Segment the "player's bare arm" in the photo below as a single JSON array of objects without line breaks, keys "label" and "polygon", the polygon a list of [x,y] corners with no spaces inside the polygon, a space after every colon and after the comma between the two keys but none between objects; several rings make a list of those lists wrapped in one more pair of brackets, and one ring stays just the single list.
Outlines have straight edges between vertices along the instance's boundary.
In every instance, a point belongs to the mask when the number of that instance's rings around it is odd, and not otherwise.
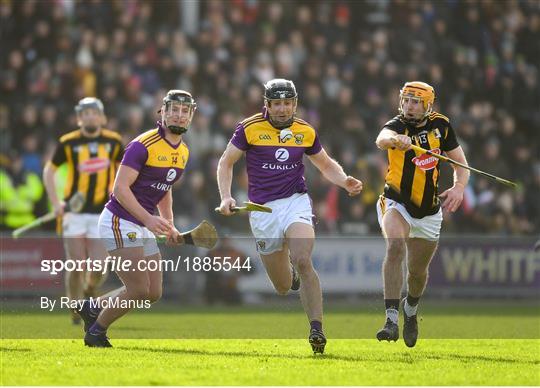
[{"label": "player's bare arm", "polygon": [[180,233],[174,225],[173,202],[172,192],[169,190],[157,205],[158,210],[161,217],[166,220],[170,223],[171,227],[170,231],[167,236],[167,244],[177,245],[183,243],[183,239]]},{"label": "player's bare arm", "polygon": [[379,149],[384,150],[395,147],[400,150],[405,151],[409,149],[411,144],[411,138],[405,135],[400,135],[390,129],[384,128],[379,134],[376,140],[376,144]]},{"label": "player's bare arm", "polygon": [[323,148],[318,154],[307,156],[310,160],[323,175],[326,178],[331,182],[347,190],[350,196],[358,195],[362,190],[363,185],[361,181],[351,176],[347,176],[340,164],[329,156]]},{"label": "player's bare arm", "polygon": [[[458,209],[463,199],[464,190],[468,182],[470,174],[469,170],[452,164],[452,168],[454,169],[454,185],[439,195],[439,197],[443,199],[442,205],[444,210],[454,212]],[[453,150],[446,152],[447,155],[452,159],[463,164],[468,165],[465,155],[461,146],[459,146]]]},{"label": "player's bare arm", "polygon": [[44,168],[43,173],[43,180],[46,191],[49,199],[52,205],[57,216],[62,216],[64,212],[65,202],[59,199],[56,192],[55,176],[56,168],[51,162],[47,162]]},{"label": "player's bare arm", "polygon": [[124,208],[141,222],[153,233],[158,235],[169,234],[171,227],[170,222],[160,216],[154,216],[147,212],[139,203],[135,197],[130,187],[135,181],[140,173],[134,169],[125,165],[121,165],[118,171],[113,190],[113,194]]},{"label": "player's bare arm", "polygon": [[236,205],[236,201],[232,198],[231,191],[234,164],[243,156],[244,152],[232,144],[230,142],[219,161],[217,169],[217,177],[220,196],[221,200],[220,207],[220,212],[222,215],[229,216],[235,214],[230,210]]}]

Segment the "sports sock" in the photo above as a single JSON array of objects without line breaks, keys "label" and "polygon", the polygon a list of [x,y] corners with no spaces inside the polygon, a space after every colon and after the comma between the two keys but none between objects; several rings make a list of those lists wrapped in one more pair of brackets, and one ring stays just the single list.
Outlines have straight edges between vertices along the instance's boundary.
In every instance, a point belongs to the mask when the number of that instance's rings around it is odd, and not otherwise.
[{"label": "sports sock", "polygon": [[399,299],[385,299],[386,314],[386,318],[392,320],[390,321],[398,325],[399,305]]},{"label": "sports sock", "polygon": [[97,336],[106,334],[107,328],[102,327],[98,322],[96,322],[89,328],[88,333],[89,333]]},{"label": "sports sock", "polygon": [[410,306],[416,306],[418,304],[420,297],[414,297],[409,294],[408,294],[406,299]]},{"label": "sports sock", "polygon": [[393,309],[398,310],[400,301],[399,299],[384,299],[386,309]]},{"label": "sports sock", "polygon": [[398,324],[398,319],[399,313],[397,309],[389,308],[390,309],[386,309],[386,319],[390,319],[391,322],[395,324]]},{"label": "sports sock", "polygon": [[408,317],[413,316],[417,314],[418,303],[420,298],[421,297],[413,297],[409,294],[406,299],[403,307],[405,312]]},{"label": "sports sock", "polygon": [[81,310],[82,312],[89,313],[89,315],[94,316],[94,317],[100,314],[101,308],[99,307],[94,299],[93,301],[89,300],[85,300],[82,305]]},{"label": "sports sock", "polygon": [[96,300],[94,299],[93,303],[90,303],[89,301],[88,305],[89,311],[91,315],[96,316],[101,312],[102,308],[100,307],[99,306]]},{"label": "sports sock", "polygon": [[315,320],[313,320],[310,322],[311,330],[316,330],[322,332],[322,322]]}]

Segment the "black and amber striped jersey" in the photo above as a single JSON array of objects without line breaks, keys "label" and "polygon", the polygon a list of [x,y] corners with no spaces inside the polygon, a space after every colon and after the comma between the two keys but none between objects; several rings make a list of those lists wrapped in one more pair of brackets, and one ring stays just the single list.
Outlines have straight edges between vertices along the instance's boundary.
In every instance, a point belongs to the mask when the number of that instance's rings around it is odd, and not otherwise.
[{"label": "black and amber striped jersey", "polygon": [[[438,196],[439,166],[439,160],[433,156],[418,153],[413,150],[409,150],[405,152],[390,148],[388,152],[389,165],[385,180],[384,196],[401,203],[405,206],[410,215],[416,218],[420,218],[437,213],[440,207],[440,202]],[[388,129],[411,138],[413,144],[432,151],[434,153],[440,153],[453,150],[459,146],[455,133],[447,117],[434,111],[428,116],[426,124],[421,127],[416,127],[403,122],[398,115],[384,125],[384,129]]]},{"label": "black and amber striped jersey", "polygon": [[56,168],[67,162],[67,175],[64,193],[64,200],[68,201],[77,191],[85,197],[85,202],[81,212],[98,214],[102,212],[104,206],[107,201],[115,179],[116,172],[123,155],[123,147],[120,135],[116,132],[102,128],[99,136],[90,138],[85,136],[80,129],[62,136],[59,140],[51,162]]}]

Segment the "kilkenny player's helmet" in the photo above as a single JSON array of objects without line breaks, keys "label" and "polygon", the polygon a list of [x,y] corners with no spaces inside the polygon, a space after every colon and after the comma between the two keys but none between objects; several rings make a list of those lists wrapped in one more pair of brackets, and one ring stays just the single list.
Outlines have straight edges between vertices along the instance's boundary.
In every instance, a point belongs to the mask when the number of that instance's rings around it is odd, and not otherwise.
[{"label": "kilkenny player's helmet", "polygon": [[264,100],[275,100],[284,99],[297,98],[298,96],[294,83],[292,81],[284,79],[273,79],[264,84],[265,91],[264,92]]},{"label": "kilkenny player's helmet", "polygon": [[[163,99],[163,103],[162,108],[157,112],[160,113],[164,108],[166,113],[167,113],[173,103],[179,103],[183,105],[188,105],[190,108],[190,113],[191,117],[196,109],[197,105],[190,92],[182,90],[169,90],[166,95]],[[167,125],[167,127],[172,133],[177,134],[182,134],[187,132],[187,127],[183,127],[171,125]]]},{"label": "kilkenny player's helmet", "polygon": [[81,99],[75,107],[75,112],[79,114],[81,112],[85,109],[94,109],[99,110],[103,115],[104,113],[104,106],[100,99],[93,97],[86,97],[82,99]]},{"label": "kilkenny player's helmet", "polygon": [[[406,82],[400,92],[399,112],[401,117],[403,120],[412,124],[417,124],[423,121],[432,111],[435,98],[435,92],[433,87],[426,83],[418,81],[413,81],[411,82]],[[414,119],[406,118],[403,112],[402,106],[404,97],[409,97],[417,99],[422,102],[425,111],[422,117]]]}]

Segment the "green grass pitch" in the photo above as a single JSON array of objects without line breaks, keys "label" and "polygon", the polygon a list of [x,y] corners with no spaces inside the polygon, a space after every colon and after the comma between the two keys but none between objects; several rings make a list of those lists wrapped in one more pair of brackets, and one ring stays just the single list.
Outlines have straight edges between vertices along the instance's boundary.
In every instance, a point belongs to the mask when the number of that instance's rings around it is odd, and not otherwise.
[{"label": "green grass pitch", "polygon": [[2,313],[1,368],[0,381],[2,385],[540,385],[540,320],[537,308],[515,307],[498,308],[466,307],[425,308],[420,322],[421,338],[414,349],[407,348],[401,339],[397,343],[377,342],[373,337],[382,322],[381,311],[345,309],[327,310],[325,324],[329,342],[324,355],[313,355],[306,339],[307,327],[305,316],[297,309],[229,309],[217,308],[180,310],[167,308],[161,310],[132,312],[109,330],[113,349],[90,349],[83,346],[81,328],[70,325],[65,311],[57,314],[11,312],[4,309]]}]

